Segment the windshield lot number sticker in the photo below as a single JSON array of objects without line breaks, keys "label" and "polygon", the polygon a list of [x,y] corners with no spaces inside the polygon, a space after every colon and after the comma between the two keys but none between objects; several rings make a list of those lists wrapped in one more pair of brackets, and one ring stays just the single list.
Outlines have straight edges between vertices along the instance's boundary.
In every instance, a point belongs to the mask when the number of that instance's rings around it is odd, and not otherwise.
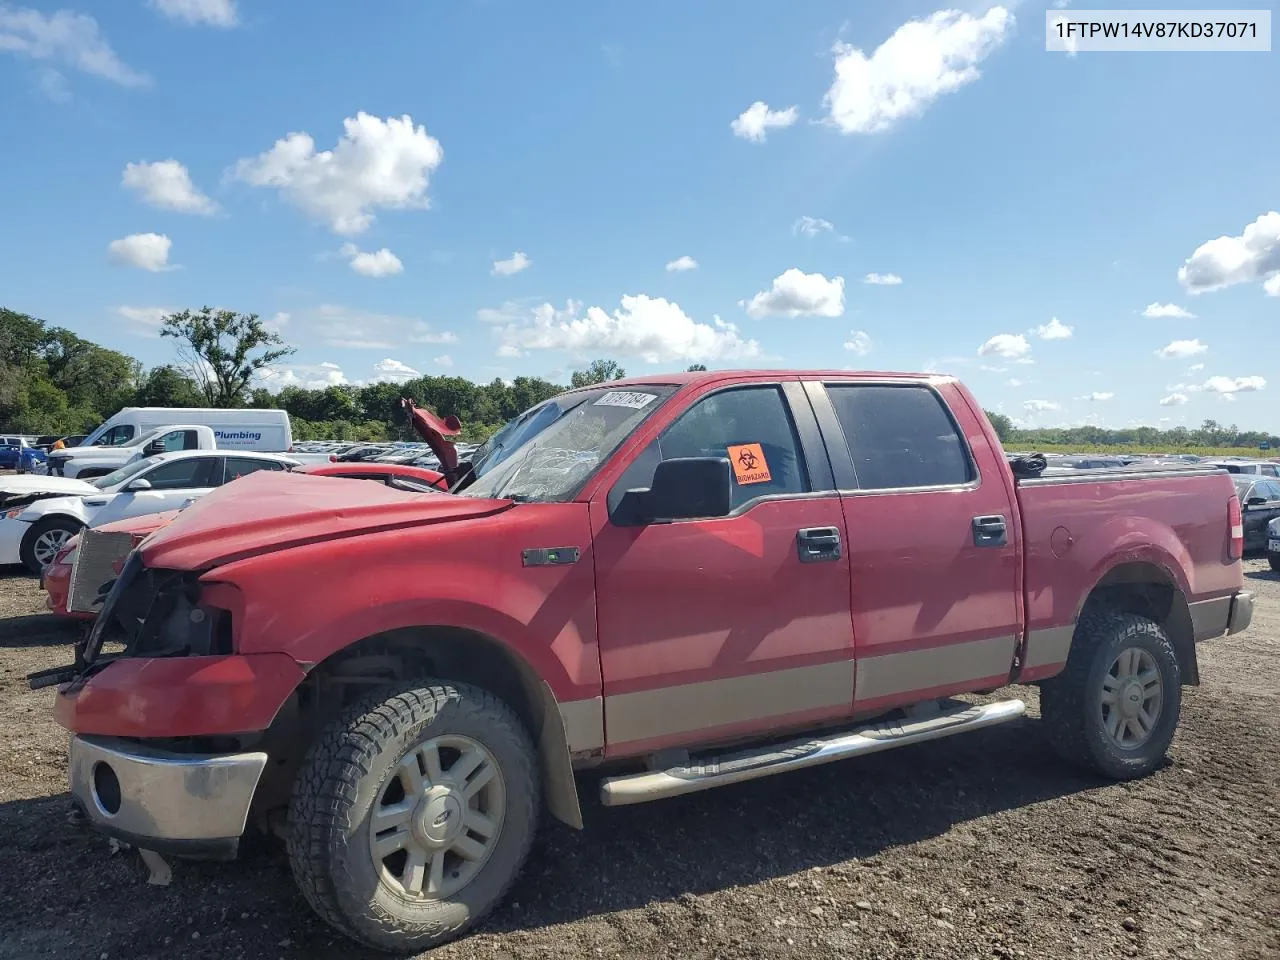
[{"label": "windshield lot number sticker", "polygon": [[740,485],[771,482],[771,474],[760,443],[749,443],[740,445],[728,446],[727,450],[736,480]]},{"label": "windshield lot number sticker", "polygon": [[656,399],[656,395],[642,392],[616,391],[610,391],[599,398],[594,405],[599,406],[611,406],[635,409],[641,409]]}]

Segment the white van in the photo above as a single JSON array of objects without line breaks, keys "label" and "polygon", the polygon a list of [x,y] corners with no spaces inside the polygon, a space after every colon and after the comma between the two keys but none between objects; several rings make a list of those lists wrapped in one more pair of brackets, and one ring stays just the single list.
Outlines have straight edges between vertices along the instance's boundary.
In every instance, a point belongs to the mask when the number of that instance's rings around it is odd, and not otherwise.
[{"label": "white van", "polygon": [[213,429],[218,449],[264,452],[288,452],[292,446],[291,426],[287,412],[281,409],[223,409],[128,407],[119,411],[91,433],[79,446],[124,446],[154,429],[175,424],[200,424]]}]

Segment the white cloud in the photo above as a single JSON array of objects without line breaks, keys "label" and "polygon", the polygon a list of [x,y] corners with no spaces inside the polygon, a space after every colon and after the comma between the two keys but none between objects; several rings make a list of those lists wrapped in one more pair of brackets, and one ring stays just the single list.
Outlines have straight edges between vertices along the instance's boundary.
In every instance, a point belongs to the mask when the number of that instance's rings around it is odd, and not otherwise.
[{"label": "white cloud", "polygon": [[1007,386],[1014,388],[1018,388],[1026,384],[1025,382],[1019,379],[1015,378],[1011,378],[1007,380]]},{"label": "white cloud", "polygon": [[257,377],[257,382],[268,389],[275,391],[291,386],[306,389],[323,389],[333,386],[342,386],[350,383],[338,364],[330,362],[323,362],[318,364],[302,364],[285,367],[271,367],[260,372]]},{"label": "white cloud", "polygon": [[1184,405],[1189,402],[1189,397],[1185,394],[1178,392],[1174,392],[1160,399],[1158,403],[1162,406],[1173,406]]},{"label": "white cloud", "polygon": [[116,308],[116,313],[130,322],[137,333],[148,336],[158,336],[164,318],[178,311],[168,307],[139,307],[123,305]]},{"label": "white cloud", "polygon": [[1056,317],[1052,317],[1050,321],[1035,328],[1031,332],[1042,340],[1055,340],[1068,339],[1073,336],[1073,327],[1062,323]]},{"label": "white cloud", "polygon": [[844,344],[845,349],[854,353],[858,356],[864,356],[870,352],[872,348],[872,341],[869,335],[864,331],[855,331],[851,333],[849,338]]},{"label": "white cloud", "polygon": [[795,105],[779,111],[770,110],[766,103],[757,100],[731,123],[732,132],[737,136],[755,142],[762,142],[766,140],[768,130],[785,128],[795,123],[798,118],[798,111]]},{"label": "white cloud", "polygon": [[68,80],[60,71],[52,68],[44,68],[37,72],[36,81],[37,89],[49,100],[56,103],[65,103],[70,101],[72,97]]},{"label": "white cloud", "polygon": [[1234,378],[1222,376],[1212,376],[1203,385],[1203,391],[1227,395],[1242,392],[1256,392],[1266,388],[1266,380],[1260,376],[1250,376]]},{"label": "white cloud", "polygon": [[1033,399],[1024,401],[1022,405],[1025,410],[1032,413],[1036,413],[1053,411],[1057,411],[1061,409],[1061,405],[1055,402],[1044,400]]},{"label": "white cloud", "polygon": [[716,317],[712,325],[695,322],[676,303],[643,295],[622,297],[620,307],[611,313],[599,307],[590,307],[581,315],[581,303],[570,301],[564,310],[558,310],[549,303],[542,304],[519,322],[512,323],[501,330],[498,356],[513,357],[531,350],[561,350],[582,354],[605,354],[621,357],[638,357],[650,363],[741,359],[759,356],[761,351],[757,341],[743,339],[735,326]]},{"label": "white cloud", "polygon": [[1280,280],[1272,287],[1271,281],[1280,274],[1280,212],[1270,211],[1245,227],[1240,236],[1222,236],[1206,242],[1197,248],[1178,271],[1178,279],[1191,294],[1199,294],[1246,282],[1266,281],[1268,294],[1280,289]]},{"label": "white cloud", "polygon": [[438,366],[449,368],[454,365],[454,359],[448,354],[434,357],[432,362]]},{"label": "white cloud", "polygon": [[793,266],[774,279],[770,290],[756,293],[750,300],[741,302],[749,316],[759,319],[769,316],[797,317],[802,316],[838,317],[844,313],[844,278],[839,276],[829,279],[821,273],[806,274]]},{"label": "white cloud", "polygon": [[402,383],[408,380],[421,376],[420,372],[398,360],[391,358],[386,358],[373,365],[374,373],[373,382],[387,382]]},{"label": "white cloud", "polygon": [[1197,338],[1189,340],[1176,340],[1154,352],[1161,359],[1179,359],[1201,354],[1207,351],[1208,347]]},{"label": "white cloud", "polygon": [[385,119],[362,112],[343,121],[344,133],[333,149],[317,152],[312,136],[298,131],[287,135],[259,156],[238,161],[231,174],[251,186],[276,188],[290,202],[338,234],[357,234],[369,228],[378,209],[427,209],[430,204],[427,193],[430,175],[443,160],[443,151],[438,141],[408,115]]},{"label": "white cloud", "polygon": [[1280,272],[1268,278],[1263,285],[1264,290],[1268,296],[1280,297]]},{"label": "white cloud", "polygon": [[1197,363],[1188,367],[1188,373],[1194,373],[1200,371],[1204,369],[1205,365],[1204,363]]},{"label": "white cloud", "polygon": [[989,338],[978,350],[979,356],[997,356],[1008,359],[1016,359],[1025,357],[1030,351],[1031,347],[1025,336],[1012,334],[1002,333]]},{"label": "white cloud", "polygon": [[122,185],[138,194],[148,205],[183,213],[210,215],[217,211],[217,204],[195,187],[185,166],[173,158],[157,162],[127,163],[122,176]]},{"label": "white cloud", "polygon": [[226,28],[237,26],[238,18],[235,0],[150,0],[151,6],[169,18],[193,25],[201,24]]},{"label": "white cloud", "polygon": [[154,272],[162,271],[169,268],[168,259],[171,247],[171,239],[166,235],[151,233],[130,235],[110,242],[108,246],[108,255],[113,262]]},{"label": "white cloud", "polygon": [[403,263],[386,247],[370,252],[361,251],[355,244],[347,243],[340,250],[341,255],[348,258],[352,270],[360,275],[372,278],[380,278],[400,274],[403,270]]},{"label": "white cloud", "polygon": [[866,275],[863,280],[863,284],[878,285],[899,285],[903,283],[902,277],[892,273],[882,274],[872,272]]},{"label": "white cloud", "polygon": [[1161,318],[1192,319],[1196,316],[1177,304],[1152,302],[1143,311],[1143,316],[1147,318]]},{"label": "white cloud", "polygon": [[148,77],[123,63],[100,32],[98,23],[93,17],[65,10],[47,14],[31,9],[0,4],[0,52],[12,52],[37,60],[49,60],[127,87],[140,87],[151,83]]},{"label": "white cloud", "polygon": [[418,318],[378,313],[331,304],[323,304],[294,318],[298,322],[290,328],[297,330],[298,339],[316,340],[330,346],[346,349],[394,350],[403,348],[406,342],[429,344],[457,343],[458,339],[454,333],[434,330],[431,325]]},{"label": "white cloud", "polygon": [[1112,392],[1096,391],[1087,395],[1083,398],[1094,402],[1101,402],[1108,401],[1114,398],[1115,394]]},{"label": "white cloud", "polygon": [[493,261],[491,274],[501,276],[508,276],[516,274],[526,269],[532,265],[532,261],[524,252],[516,251],[509,259]]},{"label": "white cloud", "polygon": [[834,232],[834,226],[830,221],[805,215],[800,217],[793,225],[792,231],[794,235],[803,235],[809,237],[815,237],[824,232],[830,233]]},{"label": "white cloud", "polygon": [[698,267],[696,260],[689,256],[685,255],[678,258],[667,263],[665,269],[669,272],[679,272],[693,270]]},{"label": "white cloud", "polygon": [[957,10],[941,10],[924,19],[907,21],[869,56],[848,44],[836,45],[835,80],[823,99],[831,122],[845,134],[871,134],[888,130],[902,119],[920,115],[938,96],[955,91],[979,78],[979,66],[1012,32],[1015,17],[1003,7],[995,6],[979,17]]}]

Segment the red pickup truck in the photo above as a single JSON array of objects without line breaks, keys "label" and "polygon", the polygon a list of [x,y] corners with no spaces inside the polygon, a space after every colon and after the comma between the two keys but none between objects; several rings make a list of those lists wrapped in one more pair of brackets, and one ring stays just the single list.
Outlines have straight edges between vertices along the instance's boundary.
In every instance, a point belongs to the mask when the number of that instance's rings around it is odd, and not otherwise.
[{"label": "red pickup truck", "polygon": [[459,935],[504,897],[528,854],[541,808],[580,828],[576,773],[596,767],[605,806],[654,800],[983,728],[1022,715],[1021,700],[952,700],[1016,683],[1039,683],[1043,731],[1060,755],[1115,779],[1143,776],[1161,763],[1179,720],[1181,686],[1199,683],[1196,643],[1247,627],[1254,599],[1242,587],[1240,506],[1228,474],[1199,467],[1059,471],[1006,456],[980,407],[958,381],[942,376],[771,371],[702,373],[633,379],[567,392],[520,415],[451,472],[451,493],[406,493],[371,483],[259,472],[202,499],[132,550],[73,666],[31,676],[32,687],[57,684],[56,717],[70,732],[70,788],[94,826],[148,850],[231,857],[247,828],[283,832],[298,887],[320,916],[357,941],[392,951],[420,950]]}]

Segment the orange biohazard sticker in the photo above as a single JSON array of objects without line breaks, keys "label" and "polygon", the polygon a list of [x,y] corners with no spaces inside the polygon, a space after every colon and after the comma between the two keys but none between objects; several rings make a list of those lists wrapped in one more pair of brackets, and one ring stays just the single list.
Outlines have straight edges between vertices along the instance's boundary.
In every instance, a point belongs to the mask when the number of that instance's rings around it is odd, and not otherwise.
[{"label": "orange biohazard sticker", "polygon": [[771,481],[771,474],[760,443],[749,443],[740,445],[728,446],[727,450],[736,480],[740,485],[745,485]]}]

